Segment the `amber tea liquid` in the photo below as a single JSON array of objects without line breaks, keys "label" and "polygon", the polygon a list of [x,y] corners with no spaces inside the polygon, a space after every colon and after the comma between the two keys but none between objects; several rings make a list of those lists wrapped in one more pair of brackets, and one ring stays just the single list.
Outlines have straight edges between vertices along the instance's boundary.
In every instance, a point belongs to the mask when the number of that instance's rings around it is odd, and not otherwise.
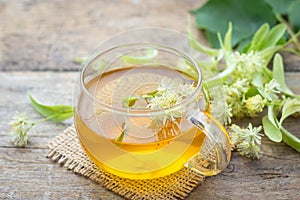
[{"label": "amber tea liquid", "polygon": [[[85,95],[80,95],[75,115],[76,127],[81,145],[87,154],[96,164],[106,171],[122,177],[134,179],[144,179],[161,177],[180,170],[190,157],[199,152],[205,138],[203,133],[189,123],[183,118],[177,120],[178,124],[168,120],[161,128],[153,128],[153,117],[129,116],[123,115],[102,108],[93,99]],[[135,95],[141,95],[155,90],[163,77],[166,76],[170,78],[179,78],[185,81],[191,81],[188,77],[175,70],[160,67],[145,67],[127,68],[108,72],[94,78],[87,83],[86,87],[91,94],[96,98],[105,103],[116,108],[122,108],[122,98]],[[147,105],[144,101],[136,101],[135,109],[145,109]],[[126,123],[126,133],[121,141],[115,139],[120,136],[124,127],[124,123]]]}]

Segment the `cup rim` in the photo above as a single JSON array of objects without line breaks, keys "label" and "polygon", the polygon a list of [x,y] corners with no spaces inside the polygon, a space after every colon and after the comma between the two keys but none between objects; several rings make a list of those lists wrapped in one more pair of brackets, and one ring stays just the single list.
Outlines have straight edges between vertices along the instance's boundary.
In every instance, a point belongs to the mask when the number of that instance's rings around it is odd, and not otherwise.
[{"label": "cup rim", "polygon": [[[175,110],[179,110],[192,103],[196,99],[197,99],[202,90],[202,72],[197,62],[189,55],[185,52],[173,47],[161,44],[141,43],[129,43],[127,44],[117,45],[102,51],[96,54],[94,53],[90,54],[86,60],[83,64],[83,67],[80,73],[80,87],[82,92],[94,101],[97,106],[101,106],[101,109],[112,112],[134,116],[145,117],[152,116],[156,116],[164,114],[166,110],[171,111]],[[163,48],[177,53],[185,59],[189,61],[196,69],[198,74],[198,80],[195,89],[192,94],[182,100],[174,105],[161,109],[154,110],[146,109],[140,109],[116,107],[112,105],[105,103],[98,99],[88,91],[84,82],[84,76],[87,69],[91,66],[90,64],[94,62],[100,56],[118,48],[128,47],[134,45],[145,46],[150,47],[148,46]],[[181,34],[186,37],[188,37],[183,34],[179,32],[177,33]]]}]

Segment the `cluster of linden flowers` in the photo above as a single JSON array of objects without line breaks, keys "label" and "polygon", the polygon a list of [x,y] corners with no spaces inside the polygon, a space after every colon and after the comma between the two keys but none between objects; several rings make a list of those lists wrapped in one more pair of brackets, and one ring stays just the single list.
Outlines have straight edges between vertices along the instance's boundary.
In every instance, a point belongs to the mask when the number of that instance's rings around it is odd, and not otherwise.
[{"label": "cluster of linden flowers", "polygon": [[[181,79],[177,78],[172,79],[165,76],[165,77],[162,78],[160,85],[157,86],[156,92],[150,100],[148,106],[147,104],[147,108],[149,108],[152,110],[159,110],[170,107],[177,104],[187,97],[194,91],[195,87],[193,83],[187,83],[189,82],[184,83]],[[166,119],[170,119],[174,122],[176,118],[178,118],[182,117],[182,110],[178,109],[180,110],[172,110],[170,111],[166,110],[165,117],[166,115]]]},{"label": "cluster of linden flowers", "polygon": [[151,124],[151,128],[155,130],[159,130],[163,128],[167,124],[171,121],[173,125],[177,126],[178,121],[182,116],[185,111],[183,107],[176,107],[176,109],[172,109],[171,107],[177,104],[177,105],[184,99],[191,95],[195,89],[194,82],[185,82],[181,79],[177,78],[171,78],[164,76],[160,82],[155,90],[143,95],[139,96],[132,96],[123,98],[123,107],[133,107],[137,100],[147,101],[147,106],[145,106],[151,110],[159,110],[163,111],[161,115],[157,115],[153,116],[153,120]]},{"label": "cluster of linden flowers", "polygon": [[242,155],[253,158],[259,158],[261,151],[260,147],[262,134],[260,132],[263,127],[253,128],[251,123],[249,123],[248,127],[243,129],[232,123],[231,119],[234,117],[238,119],[242,118],[246,116],[251,117],[255,117],[262,112],[265,106],[272,101],[278,99],[279,89],[280,85],[273,79],[259,88],[260,93],[253,96],[247,94],[254,86],[252,85],[256,73],[262,73],[262,67],[267,62],[257,53],[252,52],[245,54],[247,53],[231,52],[227,58],[227,65],[233,65],[234,70],[230,77],[224,82],[225,104],[223,110],[212,101],[212,112],[222,112],[225,125],[230,125],[232,145],[233,149],[237,149],[240,153]]},{"label": "cluster of linden flowers", "polygon": [[175,130],[178,125],[178,119],[180,119],[185,111],[184,107],[180,107],[175,109],[166,109],[164,108],[169,108],[177,104],[190,95],[191,95],[195,88],[194,83],[185,82],[178,78],[171,79],[171,78],[165,76],[162,79],[156,90],[156,92],[153,97],[149,100],[149,104],[146,106],[152,110],[162,110],[165,109],[162,114],[163,115],[154,116],[153,120],[150,126],[153,129],[158,131],[163,129],[167,125],[170,120],[173,129]]},{"label": "cluster of linden flowers", "polygon": [[259,95],[247,98],[247,93],[251,87],[251,83],[255,73],[257,72],[261,72],[262,66],[265,62],[258,54],[251,52],[247,54],[236,52],[229,54],[227,61],[227,65],[234,65],[235,69],[232,75],[226,83],[225,81],[225,88],[226,102],[228,110],[225,122],[225,124],[231,124],[231,117],[241,118],[247,116],[254,117],[258,113],[262,112],[265,102],[263,98]]},{"label": "cluster of linden flowers", "polygon": [[[218,36],[220,48],[216,49],[205,46],[197,42],[190,26],[188,34],[191,47],[198,52],[205,53],[212,61],[201,60],[197,61],[203,65],[202,69],[206,70],[213,76],[204,77],[204,88],[209,95],[212,114],[219,120],[226,125],[231,125],[230,137],[233,139],[233,147],[237,149],[241,154],[253,158],[258,158],[261,153],[260,146],[260,132],[262,128],[254,128],[250,122],[247,128],[241,128],[236,125],[232,124],[232,118],[255,117],[267,107],[269,113],[262,118],[262,123],[265,134],[271,141],[278,142],[284,141],[287,144],[298,151],[300,151],[300,140],[282,126],[282,121],[291,115],[299,115],[300,110],[299,106],[300,96],[293,93],[286,84],[284,78],[284,70],[282,58],[277,52],[284,48],[294,40],[292,39],[288,40],[283,45],[280,41],[286,32],[287,28],[286,24],[281,23],[271,28],[267,23],[263,24],[254,34],[251,41],[245,46],[239,45],[235,51],[232,45],[232,24],[229,23],[227,31],[223,38],[219,32]],[[273,57],[273,70],[268,69],[269,62]],[[281,111],[282,114],[279,121],[277,117]],[[219,95],[218,92],[224,94],[226,95]],[[217,69],[220,65],[222,69]],[[233,138],[239,138],[237,141]]]}]

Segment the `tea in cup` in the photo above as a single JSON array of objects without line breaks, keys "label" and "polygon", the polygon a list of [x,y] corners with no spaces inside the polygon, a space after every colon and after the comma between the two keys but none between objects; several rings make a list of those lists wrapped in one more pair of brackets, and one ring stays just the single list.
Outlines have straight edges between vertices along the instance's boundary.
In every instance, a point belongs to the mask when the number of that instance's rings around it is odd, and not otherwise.
[{"label": "tea in cup", "polygon": [[156,178],[168,175],[186,167],[205,175],[214,175],[222,171],[227,165],[230,159],[230,142],[224,127],[210,114],[202,87],[202,79],[201,68],[188,52],[188,37],[178,32],[159,28],[145,28],[128,31],[115,36],[99,45],[83,65],[75,93],[75,124],[81,146],[92,161],[104,171],[123,177],[133,179],[145,179]]}]

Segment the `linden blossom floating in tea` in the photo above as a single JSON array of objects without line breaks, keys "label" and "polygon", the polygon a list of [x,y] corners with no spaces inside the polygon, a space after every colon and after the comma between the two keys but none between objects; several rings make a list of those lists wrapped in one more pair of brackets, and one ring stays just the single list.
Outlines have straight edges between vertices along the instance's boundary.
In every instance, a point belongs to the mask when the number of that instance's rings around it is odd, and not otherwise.
[{"label": "linden blossom floating in tea", "polygon": [[[175,105],[179,103],[184,99],[190,95],[194,90],[196,85],[196,81],[188,82],[184,82],[178,78],[171,79],[166,76],[161,78],[161,82],[156,89],[150,92],[143,94],[136,94],[133,96],[123,98],[122,101],[123,107],[130,108],[147,108],[151,110],[158,110],[170,107]],[[148,128],[158,131],[158,140],[168,139],[177,135],[178,130],[178,126],[182,117],[184,110],[180,110],[167,111],[160,116],[155,116],[152,121]],[[115,140],[119,142],[122,141],[128,132],[126,127],[124,128],[121,134]],[[147,104],[143,107],[136,107],[137,103],[139,105]],[[126,126],[124,123],[124,127]]]}]

